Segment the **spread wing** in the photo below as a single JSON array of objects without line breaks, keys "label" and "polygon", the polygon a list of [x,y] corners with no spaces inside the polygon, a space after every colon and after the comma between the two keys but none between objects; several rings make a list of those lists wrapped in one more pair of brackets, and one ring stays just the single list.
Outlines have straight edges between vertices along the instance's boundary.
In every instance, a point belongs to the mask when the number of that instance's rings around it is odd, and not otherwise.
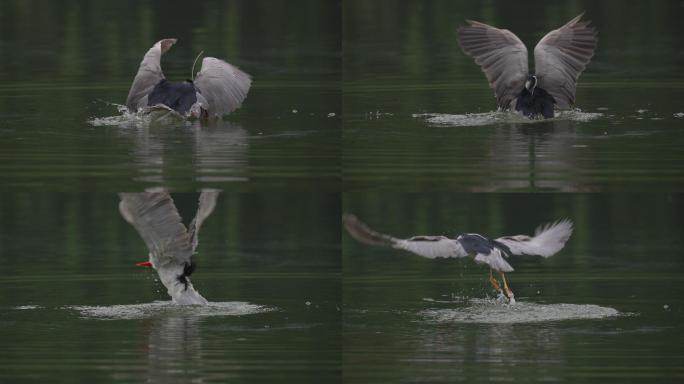
[{"label": "spread wing", "polygon": [[195,78],[194,83],[196,87],[205,100],[202,107],[208,111],[210,117],[221,117],[239,108],[246,97],[251,85],[251,77],[234,66],[224,61],[210,57],[205,57],[202,62],[202,68]]},{"label": "spread wing", "polygon": [[185,264],[190,262],[192,251],[188,235],[172,199],[167,192],[144,192],[142,193],[119,193],[120,199],[119,209],[125,220],[132,224],[146,244],[149,250],[153,264],[158,267],[171,263]]},{"label": "spread wing", "polygon": [[458,31],[458,42],[465,54],[473,58],[482,69],[488,79],[490,87],[494,89],[498,108],[503,109],[509,108],[511,101],[515,99],[522,90],[529,73],[528,68],[528,53],[525,46],[516,35],[506,29],[499,29],[480,22],[467,20],[469,25],[460,27]]},{"label": "spread wing", "polygon": [[353,215],[345,214],[343,217],[343,224],[352,237],[361,242],[372,245],[381,245],[404,250],[428,258],[433,258],[464,257],[468,255],[458,241],[442,236],[417,236],[406,239],[398,239],[388,235],[379,233],[372,230],[357,218]]},{"label": "spread wing", "polygon": [[147,97],[152,91],[155,85],[164,78],[160,63],[161,57],[172,45],[176,43],[177,39],[163,39],[154,44],[154,46],[148,50],[140,64],[138,71],[130,88],[126,103],[129,110],[134,112],[143,107],[147,106]]},{"label": "spread wing", "polygon": [[582,13],[560,28],[550,32],[541,39],[534,49],[535,65],[535,73],[539,81],[538,85],[554,97],[557,107],[563,109],[569,108],[575,103],[576,85],[579,76],[593,56],[598,41],[597,33],[593,27],[589,26],[590,21],[580,22]]},{"label": "spread wing", "polygon": [[511,251],[514,255],[536,255],[545,257],[549,257],[555,254],[561,250],[570,237],[573,231],[573,222],[567,219],[565,219],[538,227],[533,237],[525,235],[509,236],[498,238],[497,241],[509,247]]},{"label": "spread wing", "polygon": [[189,225],[188,232],[191,240],[192,252],[194,253],[198,245],[198,235],[204,220],[212,213],[216,205],[216,201],[220,192],[213,190],[203,190],[200,194],[197,212],[195,217]]}]

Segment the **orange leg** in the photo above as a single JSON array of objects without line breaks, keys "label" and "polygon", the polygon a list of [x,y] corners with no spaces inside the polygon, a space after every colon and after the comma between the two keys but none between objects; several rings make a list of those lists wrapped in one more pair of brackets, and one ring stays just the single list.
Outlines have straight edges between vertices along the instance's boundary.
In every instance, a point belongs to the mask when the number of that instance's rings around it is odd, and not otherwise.
[{"label": "orange leg", "polygon": [[491,268],[490,271],[490,275],[489,280],[492,285],[497,292],[503,294],[503,292],[498,282],[495,277],[494,278]]},{"label": "orange leg", "polygon": [[510,300],[514,300],[514,294],[510,288],[509,287],[505,278],[505,276],[503,272],[500,272],[501,276],[504,286],[504,290],[506,295]]}]

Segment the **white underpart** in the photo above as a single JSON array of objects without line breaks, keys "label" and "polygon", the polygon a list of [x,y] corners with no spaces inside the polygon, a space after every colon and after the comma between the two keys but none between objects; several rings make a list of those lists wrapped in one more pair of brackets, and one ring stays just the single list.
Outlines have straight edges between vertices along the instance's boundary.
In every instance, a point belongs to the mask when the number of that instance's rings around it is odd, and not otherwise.
[{"label": "white underpart", "polygon": [[188,282],[186,290],[185,285],[178,280],[178,276],[183,275],[184,266],[171,263],[159,268],[154,266],[159,276],[162,283],[167,289],[168,294],[171,296],[173,303],[181,305],[207,305],[208,301],[195,290],[189,278],[187,276],[186,278]]},{"label": "white underpart", "polygon": [[508,246],[513,254],[518,255],[526,254],[527,255],[536,255],[544,257],[549,257],[560,251],[570,237],[573,231],[573,225],[571,221],[567,220],[558,221],[560,222],[538,227],[533,238],[525,235],[512,236],[508,238],[498,238],[496,240]]},{"label": "white underpart", "polygon": [[474,259],[476,263],[489,265],[491,269],[501,272],[511,272],[514,270],[504,259],[501,252],[498,248],[493,248],[488,255],[477,253]]}]

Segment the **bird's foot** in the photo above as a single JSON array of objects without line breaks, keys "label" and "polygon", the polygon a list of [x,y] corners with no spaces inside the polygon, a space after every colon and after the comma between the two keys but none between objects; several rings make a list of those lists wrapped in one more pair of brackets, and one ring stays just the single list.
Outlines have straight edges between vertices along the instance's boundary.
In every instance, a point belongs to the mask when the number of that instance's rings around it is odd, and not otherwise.
[{"label": "bird's foot", "polygon": [[516,302],[514,293],[507,287],[505,287],[505,294],[508,299],[509,303],[510,304],[515,304]]}]

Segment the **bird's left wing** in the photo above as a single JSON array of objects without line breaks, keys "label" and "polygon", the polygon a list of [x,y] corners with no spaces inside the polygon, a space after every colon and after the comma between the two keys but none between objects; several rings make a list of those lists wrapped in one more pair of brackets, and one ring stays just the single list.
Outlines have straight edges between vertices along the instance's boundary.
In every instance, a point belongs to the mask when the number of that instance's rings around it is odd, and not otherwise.
[{"label": "bird's left wing", "polygon": [[202,107],[207,110],[211,118],[215,117],[219,118],[239,108],[246,97],[251,85],[251,77],[247,74],[236,67],[222,60],[211,57],[205,57],[202,62],[202,68],[195,78],[194,84],[206,101]]},{"label": "bird's left wing", "polygon": [[203,222],[213,211],[216,205],[216,201],[220,192],[216,190],[204,190],[200,193],[198,207],[195,218],[193,219],[188,228],[188,232],[191,239],[192,250],[194,253],[198,245],[198,235]]},{"label": "bird's left wing", "polygon": [[579,21],[584,14],[580,14],[563,26],[550,32],[541,39],[534,49],[535,65],[535,74],[538,78],[539,86],[552,95],[559,109],[568,109],[575,103],[576,85],[579,76],[593,56],[598,41],[596,29],[589,25],[589,21],[583,22]]},{"label": "bird's left wing", "polygon": [[501,109],[507,109],[521,91],[528,75],[528,53],[526,47],[515,34],[505,29],[501,29],[479,22],[467,20],[469,25],[460,27],[458,31],[458,42],[464,52],[475,60],[485,74],[491,86],[494,90],[497,101],[497,106]]},{"label": "bird's left wing", "polygon": [[154,44],[145,55],[140,65],[137,73],[132,84],[126,101],[126,105],[130,111],[134,112],[143,107],[147,106],[147,98],[154,88],[156,84],[164,78],[160,63],[162,54],[167,51],[176,43],[177,39],[170,38],[161,40]]},{"label": "bird's left wing", "polygon": [[573,231],[573,222],[567,219],[553,223],[544,225],[537,228],[533,237],[525,235],[508,236],[497,238],[496,241],[500,242],[508,247],[513,255],[534,255],[546,257],[550,257],[561,250],[570,237]]},{"label": "bird's left wing", "polygon": [[417,236],[406,239],[399,239],[388,235],[375,232],[353,215],[345,214],[343,217],[343,224],[352,237],[365,244],[386,246],[411,252],[418,255],[428,258],[455,258],[469,256],[458,241],[442,236]]},{"label": "bird's left wing", "polygon": [[152,257],[155,266],[160,267],[172,262],[181,264],[189,263],[192,252],[189,237],[172,199],[167,192],[143,192],[141,193],[119,193],[120,199],[119,209],[125,220],[132,224],[146,244]]}]

